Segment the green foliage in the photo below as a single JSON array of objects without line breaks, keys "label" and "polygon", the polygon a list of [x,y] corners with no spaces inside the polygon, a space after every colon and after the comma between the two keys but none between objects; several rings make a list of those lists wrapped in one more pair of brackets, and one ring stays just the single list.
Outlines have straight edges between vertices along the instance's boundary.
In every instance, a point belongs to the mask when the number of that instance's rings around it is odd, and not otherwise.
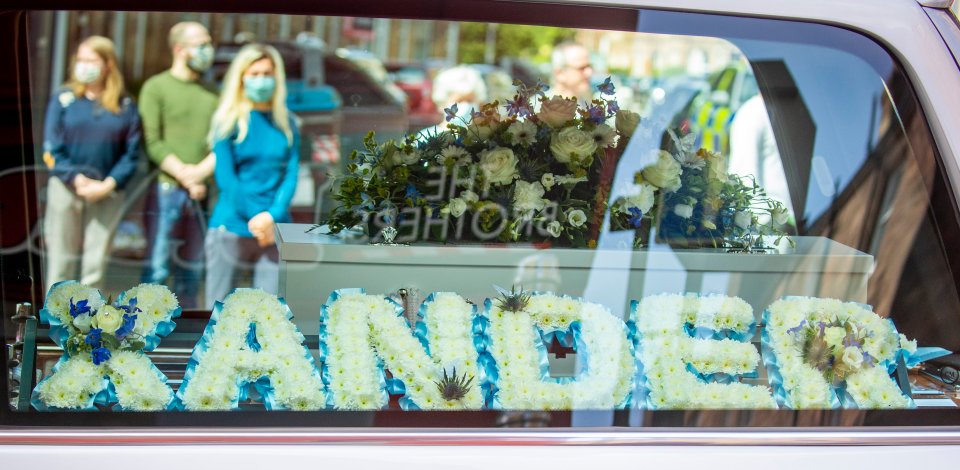
[{"label": "green foliage", "polygon": [[[567,28],[506,24],[499,24],[497,28],[495,52],[497,60],[506,57],[519,57],[526,58],[536,63],[549,62],[553,47],[558,43],[575,38],[576,30]],[[484,56],[488,23],[461,23],[459,61],[463,63],[484,63]]]}]

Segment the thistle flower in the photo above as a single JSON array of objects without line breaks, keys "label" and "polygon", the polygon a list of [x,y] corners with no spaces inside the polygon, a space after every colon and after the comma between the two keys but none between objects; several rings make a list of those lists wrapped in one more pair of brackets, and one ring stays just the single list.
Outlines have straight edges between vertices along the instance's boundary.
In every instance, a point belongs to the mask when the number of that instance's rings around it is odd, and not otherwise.
[{"label": "thistle flower", "polygon": [[531,297],[531,293],[525,293],[522,289],[518,292],[514,286],[509,293],[502,289],[497,288],[501,292],[501,297],[499,300],[499,306],[501,310],[517,313],[527,308]]},{"label": "thistle flower", "polygon": [[450,401],[462,400],[468,393],[474,377],[464,373],[462,377],[457,375],[455,366],[449,376],[444,369],[443,377],[441,381],[435,383],[443,399]]}]

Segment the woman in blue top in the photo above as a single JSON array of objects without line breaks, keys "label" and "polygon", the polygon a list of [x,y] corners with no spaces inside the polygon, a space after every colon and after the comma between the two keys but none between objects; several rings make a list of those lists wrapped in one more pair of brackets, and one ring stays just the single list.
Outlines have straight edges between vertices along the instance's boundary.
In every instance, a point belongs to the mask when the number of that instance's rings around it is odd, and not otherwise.
[{"label": "woman in blue top", "polygon": [[210,139],[216,158],[214,175],[219,191],[219,197],[212,215],[205,245],[207,259],[206,296],[208,306],[225,297],[234,286],[234,277],[239,269],[254,267],[253,285],[275,294],[278,288],[278,250],[274,243],[274,223],[290,221],[289,206],[296,187],[299,155],[299,136],[296,123],[286,107],[285,73],[281,55],[271,46],[250,44],[242,48],[228,69],[218,107],[212,119]]},{"label": "woman in blue top", "polygon": [[105,37],[93,36],[81,42],[74,58],[72,78],[52,97],[46,112],[44,130],[44,160],[53,173],[47,184],[47,204],[44,222],[44,231],[47,267],[45,279],[47,288],[57,281],[78,279],[83,283],[96,287],[102,287],[109,243],[121,215],[124,201],[122,190],[134,173],[140,152],[141,126],[137,108],[126,94],[112,42]]}]

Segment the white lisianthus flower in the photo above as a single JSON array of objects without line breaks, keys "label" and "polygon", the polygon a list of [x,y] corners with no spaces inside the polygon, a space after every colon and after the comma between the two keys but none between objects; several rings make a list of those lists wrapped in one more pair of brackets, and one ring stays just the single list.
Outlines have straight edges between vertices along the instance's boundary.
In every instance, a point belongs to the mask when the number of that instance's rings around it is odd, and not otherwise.
[{"label": "white lisianthus flower", "polygon": [[536,142],[537,127],[534,123],[527,121],[516,121],[507,128],[506,132],[512,139],[516,143],[526,145],[531,145]]},{"label": "white lisianthus flower", "polygon": [[447,160],[451,160],[457,164],[464,164],[470,162],[470,154],[463,148],[451,145],[446,147],[441,151],[442,163]]},{"label": "white lisianthus flower", "polygon": [[460,217],[466,211],[467,207],[467,203],[462,199],[458,198],[454,198],[449,201],[447,207],[443,210],[448,212],[455,217]]},{"label": "white lisianthus flower", "polygon": [[115,307],[109,306],[103,306],[96,314],[92,322],[92,327],[99,328],[105,333],[112,334],[123,324],[123,312]]},{"label": "white lisianthus flower", "polygon": [[771,219],[776,226],[781,226],[787,223],[789,219],[789,212],[786,208],[778,207],[771,211]]},{"label": "white lisianthus flower", "polygon": [[82,333],[87,333],[90,331],[93,318],[87,314],[81,314],[74,318],[73,325]]},{"label": "white lisianthus flower", "polygon": [[589,162],[591,157],[597,149],[597,145],[593,138],[589,134],[574,127],[566,127],[556,134],[551,141],[550,146],[551,151],[558,162],[568,164],[584,165]]},{"label": "white lisianthus flower", "polygon": [[545,123],[554,128],[558,128],[574,118],[577,110],[577,101],[573,98],[567,98],[560,96],[554,96],[549,99],[541,101],[540,111],[537,113],[537,117]]},{"label": "white lisianthus flower", "polygon": [[734,224],[739,227],[743,229],[748,229],[752,225],[753,221],[753,216],[752,212],[748,211],[739,211],[734,216]]},{"label": "white lisianthus flower", "polygon": [[519,177],[517,169],[518,160],[514,153],[511,149],[502,147],[495,147],[495,148],[481,152],[480,157],[480,167],[488,184],[506,185],[511,183],[515,179]]},{"label": "white lisianthus flower", "polygon": [[678,216],[685,219],[692,217],[693,213],[693,207],[689,205],[685,204],[679,204],[674,207],[674,213]]},{"label": "white lisianthus flower", "polygon": [[854,369],[857,369],[861,367],[863,360],[863,354],[858,348],[854,347],[846,347],[843,352],[842,359],[843,363]]},{"label": "white lisianthus flower", "polygon": [[641,173],[644,180],[658,187],[672,192],[680,188],[681,184],[680,176],[682,172],[681,165],[672,155],[665,151],[660,150],[658,154],[658,158],[657,162],[644,168]]},{"label": "white lisianthus flower", "polygon": [[916,352],[918,346],[916,340],[910,340],[903,334],[899,334],[899,343],[901,348],[905,350],[909,353],[912,354]]},{"label": "white lisianthus flower", "polygon": [[474,191],[466,190],[461,192],[459,197],[469,204],[474,204],[479,201],[479,197]]},{"label": "white lisianthus flower", "polygon": [[580,209],[576,209],[568,212],[567,217],[569,224],[574,227],[579,227],[583,226],[587,222],[587,218],[584,212]]},{"label": "white lisianthus flower", "polygon": [[561,233],[562,227],[559,221],[553,221],[548,224],[546,228],[548,232],[551,236],[555,238],[559,237]]},{"label": "white lisianthus flower", "polygon": [[606,124],[600,124],[590,133],[598,147],[605,148],[611,147],[615,144],[617,133],[613,128]]},{"label": "white lisianthus flower", "polygon": [[519,180],[515,183],[514,196],[514,209],[520,212],[528,213],[541,210],[545,207],[546,201],[543,197],[545,191],[540,182],[529,183],[525,181]]},{"label": "white lisianthus flower", "polygon": [[621,109],[616,114],[615,122],[616,130],[625,137],[629,138],[634,132],[640,122],[641,118],[639,114],[631,111]]},{"label": "white lisianthus flower", "polygon": [[541,178],[541,182],[544,188],[549,191],[557,182],[553,174],[551,173],[544,173]]}]

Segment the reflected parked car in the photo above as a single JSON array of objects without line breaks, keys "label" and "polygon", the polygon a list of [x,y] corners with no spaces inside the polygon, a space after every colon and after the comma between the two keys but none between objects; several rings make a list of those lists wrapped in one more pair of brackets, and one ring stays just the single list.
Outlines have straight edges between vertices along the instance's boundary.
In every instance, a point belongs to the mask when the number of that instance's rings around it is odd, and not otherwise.
[{"label": "reflected parked car", "polygon": [[406,94],[410,130],[414,131],[428,127],[440,122],[442,116],[432,98],[433,80],[435,73],[425,62],[390,62],[385,65],[390,80]]}]

